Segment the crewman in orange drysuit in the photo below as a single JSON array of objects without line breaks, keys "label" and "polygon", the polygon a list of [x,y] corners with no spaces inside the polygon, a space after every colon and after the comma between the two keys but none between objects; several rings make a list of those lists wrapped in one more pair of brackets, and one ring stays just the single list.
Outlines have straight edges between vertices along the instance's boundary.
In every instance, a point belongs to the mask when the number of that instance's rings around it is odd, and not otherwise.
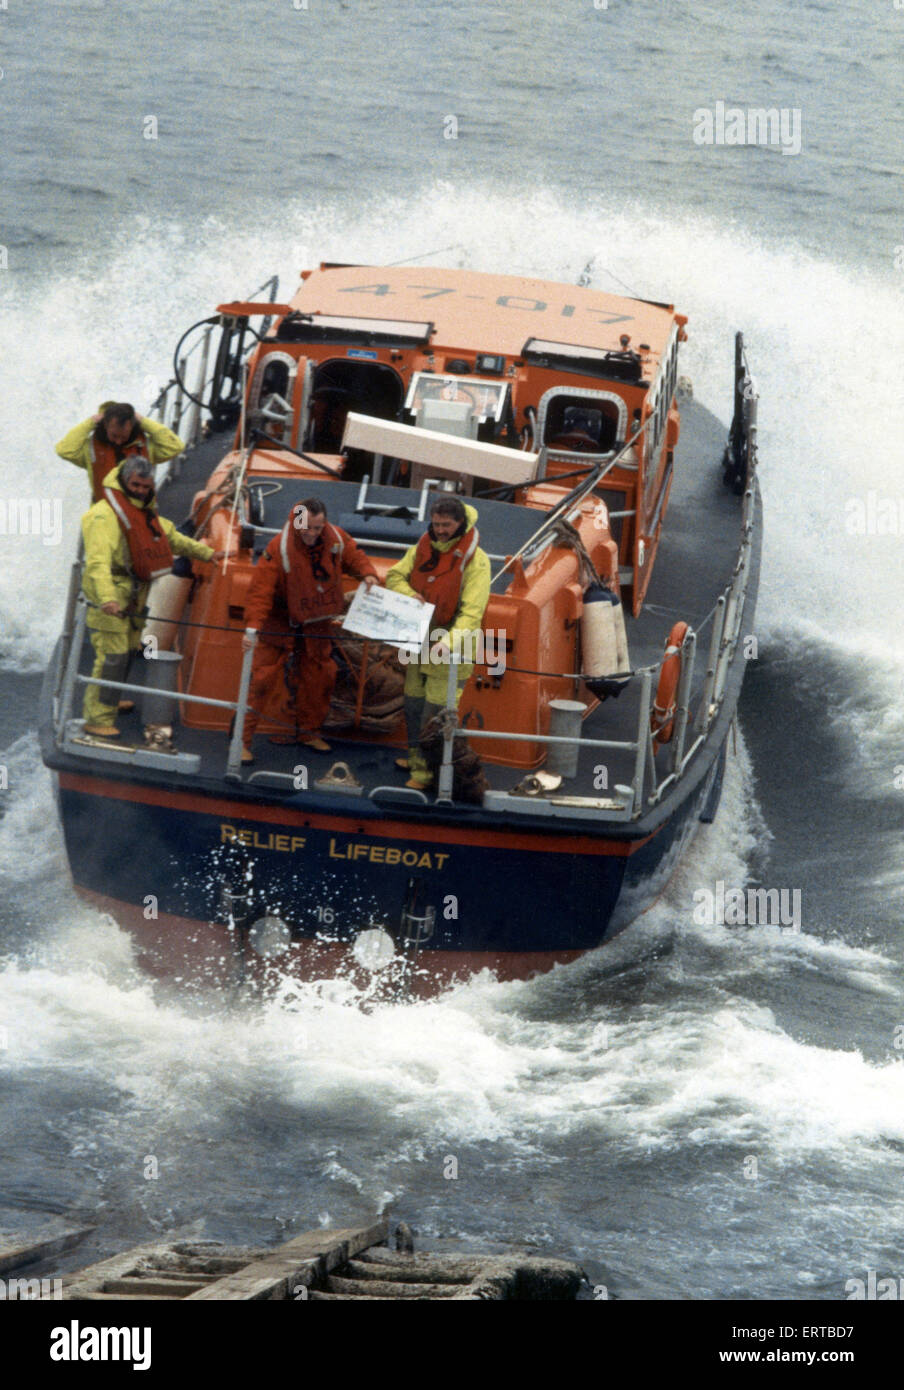
[{"label": "crewman in orange drysuit", "polygon": [[[244,724],[242,762],[253,763],[252,741],[266,698],[281,666],[285,666],[286,681],[295,706],[296,742],[320,751],[330,751],[321,733],[338,672],[331,655],[330,620],[344,613],[342,573],[362,579],[369,589],[379,578],[367,555],[343,529],[328,522],[325,503],[314,497],[295,505],[282,531],[270,541],[257,563],[245,604],[247,628],[262,634],[255,647],[249,701],[251,705]],[[242,649],[249,650],[253,639],[246,633]]]}]

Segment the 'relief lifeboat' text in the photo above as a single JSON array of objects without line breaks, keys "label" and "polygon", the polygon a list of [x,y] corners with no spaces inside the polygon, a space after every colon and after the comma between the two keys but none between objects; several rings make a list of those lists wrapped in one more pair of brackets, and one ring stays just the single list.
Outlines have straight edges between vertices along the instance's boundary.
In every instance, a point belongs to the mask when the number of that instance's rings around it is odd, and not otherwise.
[{"label": "'relief lifeboat' text", "polygon": [[[364,841],[352,841],[337,843],[336,837],[330,837],[328,858],[356,861],[363,860],[371,863],[441,870],[451,855],[446,852],[405,849]],[[288,853],[305,849],[306,838],[275,833],[264,834],[255,830],[237,828],[229,824],[221,823],[221,843],[240,843],[250,848]]]}]

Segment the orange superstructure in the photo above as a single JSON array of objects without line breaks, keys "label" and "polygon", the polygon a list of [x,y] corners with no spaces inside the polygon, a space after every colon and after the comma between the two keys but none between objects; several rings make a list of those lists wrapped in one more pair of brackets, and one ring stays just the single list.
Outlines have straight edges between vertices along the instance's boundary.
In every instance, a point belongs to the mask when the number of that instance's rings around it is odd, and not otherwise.
[{"label": "orange superstructure", "polygon": [[[297,294],[285,304],[235,302],[219,306],[224,321],[240,329],[254,314],[266,315],[271,326],[249,358],[246,399],[234,446],[196,498],[192,516],[199,536],[234,555],[210,579],[202,577],[193,605],[194,626],[185,640],[184,687],[191,694],[213,696],[236,688],[241,664],[239,637],[255,555],[247,505],[255,489],[293,484],[293,496],[321,492],[328,503],[337,483],[374,478],[375,457],[341,447],[349,415],[457,431],[457,435],[508,448],[516,469],[519,453],[543,460],[533,477],[526,465],[507,496],[536,515],[536,525],[567,496],[581,477],[608,459],[604,485],[583,498],[571,518],[578,544],[547,546],[527,564],[513,563],[506,586],[492,594],[483,625],[488,633],[504,633],[505,680],[479,662],[462,700],[462,722],[524,734],[546,730],[549,701],[577,694],[572,673],[580,669],[579,629],[587,570],[580,548],[599,575],[639,613],[653,565],[668,498],[679,417],[674,404],[678,346],[686,320],[673,307],[524,278],[445,270],[327,266],[305,276]],[[489,760],[520,767],[536,767],[544,754],[540,744],[500,742],[482,752]],[[206,729],[226,729],[230,720],[216,707],[185,707],[184,722]],[[419,489],[424,469],[405,457],[391,467],[392,483]],[[500,495],[486,478],[458,477],[455,485],[481,506],[481,497]],[[381,578],[399,554],[376,546],[370,554]],[[503,544],[493,570],[517,548]],[[240,473],[243,503],[235,508],[235,485]],[[580,694],[591,710],[596,698],[584,687]],[[252,448],[241,449],[242,420]],[[402,729],[381,737],[402,744]],[[390,477],[383,458],[376,471]]]}]

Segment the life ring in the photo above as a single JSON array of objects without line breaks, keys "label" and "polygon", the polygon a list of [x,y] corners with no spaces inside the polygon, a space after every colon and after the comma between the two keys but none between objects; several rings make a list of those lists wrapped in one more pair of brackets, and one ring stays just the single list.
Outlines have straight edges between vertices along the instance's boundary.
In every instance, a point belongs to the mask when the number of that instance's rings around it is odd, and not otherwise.
[{"label": "life ring", "polygon": [[686,622],[676,622],[670,631],[666,645],[655,700],[650,718],[651,730],[655,742],[661,745],[672,741],[676,708],[676,698],[681,672],[682,650],[689,628]]}]

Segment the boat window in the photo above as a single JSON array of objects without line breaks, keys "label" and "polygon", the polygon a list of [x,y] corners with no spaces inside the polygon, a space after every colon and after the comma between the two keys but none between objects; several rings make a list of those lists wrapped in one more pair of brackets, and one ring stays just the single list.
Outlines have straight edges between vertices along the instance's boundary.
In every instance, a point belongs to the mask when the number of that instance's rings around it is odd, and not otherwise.
[{"label": "boat window", "polygon": [[614,448],[618,433],[619,413],[617,405],[607,401],[597,401],[562,394],[549,401],[542,442],[551,449],[571,452],[606,453]]},{"label": "boat window", "polygon": [[651,419],[646,438],[646,472],[644,488],[644,509],[649,514],[655,501],[656,485],[660,475],[658,464],[661,449],[666,436],[669,411],[674,397],[677,373],[678,335],[674,330],[662,369],[648,397],[647,406]]},{"label": "boat window", "polygon": [[476,439],[478,430],[478,421],[469,402],[465,400],[437,399],[427,399],[420,404],[415,419],[415,425],[420,428]]},{"label": "boat window", "polygon": [[289,366],[283,359],[271,356],[264,367],[261,390],[263,395],[276,392],[284,397],[287,393],[289,378]]},{"label": "boat window", "polygon": [[248,397],[249,418],[252,424],[264,430],[273,438],[288,438],[293,416],[293,396],[299,360],[281,351],[272,351],[260,359],[254,373]]},{"label": "boat window", "polygon": [[415,372],[412,377],[405,403],[406,416],[417,417],[428,403],[435,401],[466,405],[472,418],[482,425],[491,420],[497,426],[503,422],[509,397],[509,383],[468,376]]}]

